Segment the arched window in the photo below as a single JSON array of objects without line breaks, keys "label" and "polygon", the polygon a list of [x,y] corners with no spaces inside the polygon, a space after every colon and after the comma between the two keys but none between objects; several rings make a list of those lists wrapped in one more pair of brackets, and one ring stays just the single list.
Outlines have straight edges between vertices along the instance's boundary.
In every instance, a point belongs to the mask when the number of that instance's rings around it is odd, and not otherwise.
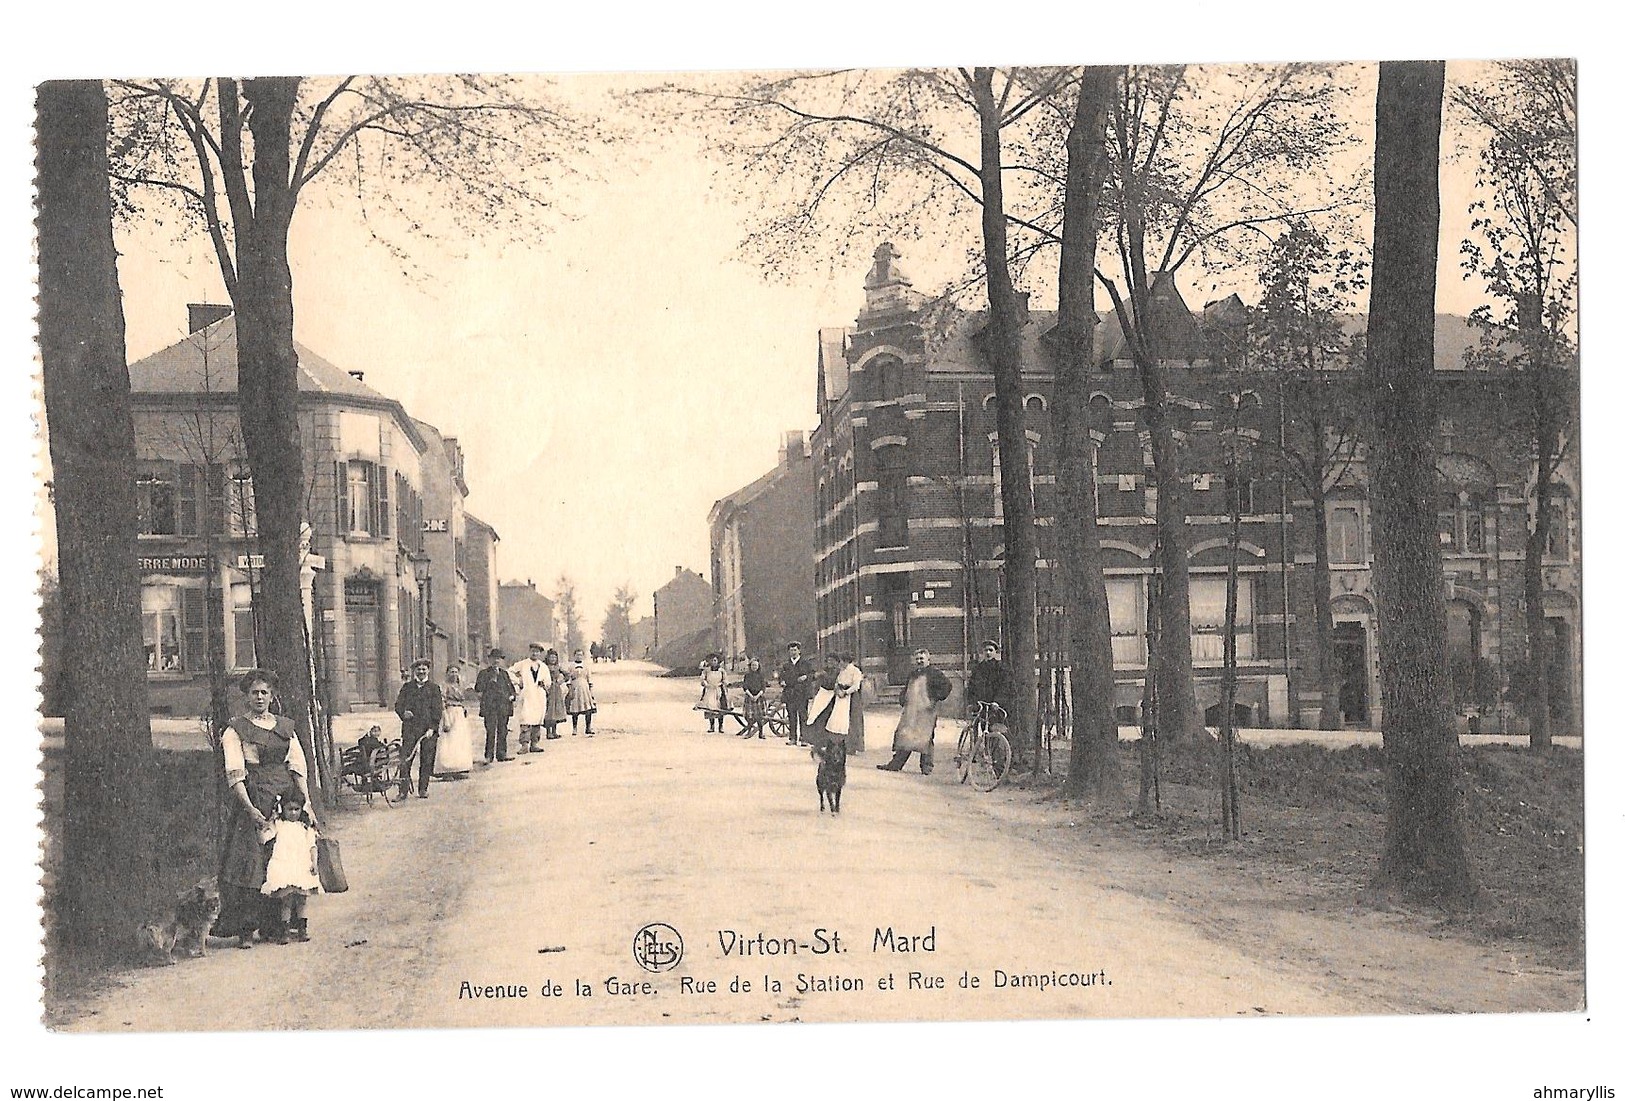
[{"label": "arched window", "polygon": [[876,449],[878,493],[878,539],[881,546],[900,547],[908,545],[908,481],[906,448],[899,444],[890,444]]},{"label": "arched window", "polygon": [[904,364],[894,356],[879,356],[869,363],[866,369],[872,377],[871,392],[876,400],[896,399],[903,396],[907,391],[907,378]]}]

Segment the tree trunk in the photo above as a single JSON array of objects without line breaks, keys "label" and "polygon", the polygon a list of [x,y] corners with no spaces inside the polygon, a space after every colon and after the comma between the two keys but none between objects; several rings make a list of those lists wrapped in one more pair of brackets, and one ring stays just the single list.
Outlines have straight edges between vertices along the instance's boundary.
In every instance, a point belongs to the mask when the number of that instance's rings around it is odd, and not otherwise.
[{"label": "tree trunk", "polygon": [[1461,819],[1456,738],[1451,725],[1442,568],[1436,525],[1435,388],[1433,374],[1435,288],[1440,214],[1438,180],[1444,66],[1442,62],[1384,62],[1380,68],[1376,117],[1375,204],[1367,376],[1375,422],[1369,449],[1384,721],[1383,740],[1387,800],[1386,837],[1375,883],[1410,897],[1452,906],[1468,904],[1474,893]]},{"label": "tree trunk", "polygon": [[133,944],[136,925],[158,914],[161,898],[176,885],[164,881],[162,832],[151,810],[153,769],[137,560],[136,456],[122,313],[108,191],[108,102],[98,81],[62,81],[43,84],[38,91],[37,172],[40,341],[56,515],[63,647],[62,675],[65,731],[64,858],[55,929],[67,943],[114,952]]},{"label": "tree trunk", "polygon": [[1108,101],[1119,77],[1117,68],[1091,66],[1084,69],[1074,120],[1067,140],[1068,162],[1059,275],[1058,351],[1054,399],[1057,459],[1057,530],[1065,581],[1072,696],[1071,744],[1066,793],[1106,798],[1121,790],[1121,770],[1113,705],[1114,672],[1109,613],[1097,528],[1095,451],[1088,424],[1089,388],[1098,318],[1093,307],[1098,224],[1097,214],[1104,164],[1102,129]]},{"label": "tree trunk", "polygon": [[1157,488],[1156,522],[1158,533],[1157,565],[1160,573],[1160,654],[1157,669],[1158,732],[1177,741],[1194,739],[1203,726],[1196,701],[1190,638],[1189,581],[1185,526],[1186,516],[1177,442],[1167,416],[1167,389],[1151,320],[1153,288],[1145,261],[1145,214],[1139,202],[1128,202],[1124,217],[1127,225],[1131,316],[1126,316],[1122,301],[1115,302],[1141,383],[1144,421],[1151,441],[1153,473]]},{"label": "tree trunk", "polygon": [[[300,535],[305,509],[305,479],[298,413],[298,360],[293,341],[292,277],[288,259],[288,235],[294,208],[289,151],[291,122],[299,82],[296,77],[245,80],[242,91],[253,141],[253,217],[235,226],[237,241],[237,281],[235,297],[239,369],[238,401],[244,443],[253,481],[258,523],[258,546],[265,559],[261,580],[263,639],[262,665],[277,673],[282,710],[294,721],[316,785],[321,776],[321,759],[312,740],[310,664],[300,582]],[[221,95],[235,97],[235,87],[222,80]]]},{"label": "tree trunk", "polygon": [[1230,456],[1226,477],[1230,512],[1227,534],[1226,600],[1223,636],[1223,667],[1220,698],[1221,766],[1220,770],[1222,831],[1225,840],[1240,840],[1239,795],[1235,758],[1236,738],[1234,715],[1238,684],[1238,659],[1236,635],[1238,606],[1240,521],[1239,466],[1240,393],[1234,395]]},{"label": "tree trunk", "polygon": [[1185,500],[1176,441],[1166,415],[1166,392],[1161,365],[1147,357],[1138,363],[1145,403],[1144,415],[1151,438],[1153,466],[1158,492],[1156,513],[1161,581],[1158,677],[1159,733],[1178,741],[1194,739],[1204,726],[1195,695],[1191,642]]},{"label": "tree trunk", "polygon": [[1530,728],[1530,749],[1549,749],[1551,744],[1548,628],[1544,600],[1544,558],[1551,527],[1551,492],[1558,446],[1553,403],[1559,399],[1551,390],[1552,381],[1544,369],[1544,341],[1542,333],[1530,374],[1533,381],[1531,400],[1535,403],[1534,449],[1536,457],[1535,514],[1527,533],[1524,561],[1524,595],[1528,666],[1526,706]]},{"label": "tree trunk", "polygon": [[1311,506],[1313,510],[1312,528],[1314,563],[1313,590],[1313,610],[1321,696],[1320,730],[1337,730],[1342,728],[1339,673],[1335,657],[1331,602],[1331,587],[1326,478],[1330,468],[1324,437],[1324,426],[1317,421],[1311,422],[1311,431],[1315,433],[1311,446],[1313,483],[1310,488]]},{"label": "tree trunk", "polygon": [[991,69],[979,68],[974,73],[973,91],[980,121],[981,141],[982,227],[990,313],[986,337],[993,368],[1004,525],[1006,593],[1004,627],[1009,647],[1013,681],[1010,732],[1015,754],[1029,757],[1035,770],[1042,767],[1037,716],[1036,621],[1036,532],[1021,369],[1020,331],[1026,323],[1025,304],[1016,293],[1008,265],[1007,225],[1003,202],[1000,116]]}]

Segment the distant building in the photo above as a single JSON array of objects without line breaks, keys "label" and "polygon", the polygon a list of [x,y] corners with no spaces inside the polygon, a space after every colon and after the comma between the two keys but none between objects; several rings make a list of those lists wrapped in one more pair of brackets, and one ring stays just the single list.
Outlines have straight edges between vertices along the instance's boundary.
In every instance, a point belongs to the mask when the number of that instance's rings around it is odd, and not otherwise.
[{"label": "distant building", "polygon": [[497,643],[497,625],[499,620],[498,583],[496,568],[496,545],[500,538],[493,527],[465,511],[466,538],[465,547],[467,604],[467,652],[469,660],[483,663],[487,651]]},{"label": "distant building", "polygon": [[529,644],[534,643],[552,646],[556,637],[555,602],[537,590],[532,580],[503,582],[498,588],[498,643],[511,662],[527,656]]},{"label": "distant building", "polygon": [[643,616],[631,624],[631,655],[622,655],[641,659],[650,656],[654,650],[655,632],[655,622],[652,616]]},{"label": "distant building", "polygon": [[[256,664],[255,598],[260,572],[253,490],[238,422],[236,324],[229,307],[194,306],[189,310],[190,336],[130,366],[138,463],[137,482],[143,629],[152,709],[159,714],[203,714],[207,708],[211,663],[228,675]],[[423,590],[429,583],[429,561],[421,540],[423,462],[430,443],[399,403],[366,386],[361,371],[345,372],[298,343],[299,419],[307,479],[309,545],[303,582],[318,676],[332,709],[386,706],[408,661],[429,649]]]},{"label": "distant building", "polygon": [[462,448],[454,437],[443,437],[433,425],[420,420],[415,423],[428,444],[423,461],[423,513],[419,521],[425,552],[428,558],[428,583],[423,590],[424,617],[429,627],[434,676],[438,679],[449,665],[480,660],[469,652],[467,624],[468,620],[467,537],[464,501],[468,493]]},{"label": "distant building", "polygon": [[753,655],[770,664],[788,642],[815,638],[814,557],[815,467],[801,431],[787,432],[775,469],[715,503],[709,515],[717,646],[730,661]]},{"label": "distant building", "polygon": [[670,581],[653,593],[655,636],[653,649],[657,661],[676,666],[696,661],[714,647],[714,595],[712,587],[701,575],[679,565]]}]

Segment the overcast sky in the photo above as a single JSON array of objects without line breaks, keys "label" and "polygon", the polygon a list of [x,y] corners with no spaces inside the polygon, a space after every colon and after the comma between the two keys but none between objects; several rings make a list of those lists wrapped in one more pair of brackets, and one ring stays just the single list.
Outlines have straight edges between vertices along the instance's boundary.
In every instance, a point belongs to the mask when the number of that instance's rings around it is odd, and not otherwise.
[{"label": "overcast sky", "polygon": [[[550,231],[526,243],[455,236],[411,243],[412,270],[370,239],[351,204],[316,196],[300,207],[292,237],[297,339],[346,370],[364,370],[368,383],[462,442],[467,457],[468,507],[499,530],[498,572],[550,589],[561,572],[578,580],[588,632],[592,633],[615,585],[629,580],[641,595],[638,613],[650,611],[649,593],[682,565],[710,574],[706,514],[714,501],[769,469],[785,430],[813,428],[817,328],[851,323],[860,302],[869,243],[832,280],[821,273],[774,281],[738,253],[751,197],[734,193],[693,134],[641,134],[611,149],[588,150]],[[176,240],[172,230],[138,226],[120,234],[129,356],[136,359],[184,337],[186,302],[227,300],[204,240]],[[1463,313],[1479,300],[1457,265],[1468,166],[1446,164],[1439,305]],[[906,245],[903,266],[926,292],[957,276],[970,240],[950,227],[940,250]],[[574,77],[560,83],[566,98],[586,114],[615,112],[605,77]],[[1375,68],[1348,69],[1355,97],[1349,112],[1369,136]],[[1181,281],[1193,304],[1257,281],[1248,273],[1230,282],[1211,276]],[[1351,165],[1370,155],[1364,145],[1350,154]]]}]

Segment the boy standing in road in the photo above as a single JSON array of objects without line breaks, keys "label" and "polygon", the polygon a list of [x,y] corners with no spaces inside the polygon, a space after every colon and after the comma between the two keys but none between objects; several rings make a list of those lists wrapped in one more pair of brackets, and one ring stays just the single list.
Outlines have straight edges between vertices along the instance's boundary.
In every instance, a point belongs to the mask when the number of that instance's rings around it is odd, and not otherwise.
[{"label": "boy standing in road", "polygon": [[403,798],[411,793],[410,764],[414,754],[418,759],[418,798],[428,798],[430,780],[433,772],[438,730],[443,717],[443,698],[440,686],[430,681],[431,662],[421,658],[412,664],[412,679],[403,684],[393,707],[402,722],[401,756],[402,766],[400,790]]},{"label": "boy standing in road", "polygon": [[817,671],[811,662],[802,657],[801,646],[797,641],[788,645],[788,660],[781,668],[782,698],[788,712],[789,731],[788,744],[793,745],[803,744],[802,732],[807,723],[806,708],[812,698]]}]

